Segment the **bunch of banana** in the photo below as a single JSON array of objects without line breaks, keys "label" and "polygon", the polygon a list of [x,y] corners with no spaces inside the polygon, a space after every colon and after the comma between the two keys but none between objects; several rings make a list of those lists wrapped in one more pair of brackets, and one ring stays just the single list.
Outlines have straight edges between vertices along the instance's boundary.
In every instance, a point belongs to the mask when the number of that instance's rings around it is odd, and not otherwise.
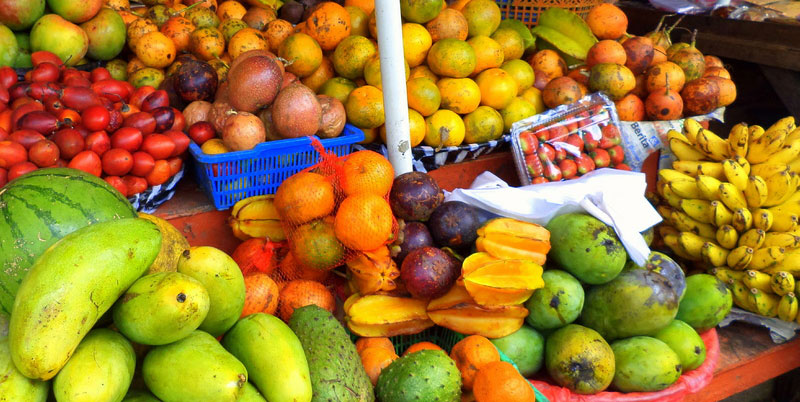
[{"label": "bunch of banana", "polygon": [[251,238],[268,238],[273,241],[282,241],[286,239],[279,216],[274,205],[272,195],[262,195],[247,198],[239,201],[232,208],[231,215],[227,220],[232,229],[234,236],[243,241]]},{"label": "bunch of banana", "polygon": [[734,303],[741,308],[768,317],[776,317],[785,321],[796,321],[800,324],[800,316],[798,316],[798,301],[794,292],[796,288],[794,275],[785,271],[779,271],[772,274],[772,275],[753,270],[740,271],[724,268],[715,268],[711,271],[717,278],[726,283],[731,290]]}]

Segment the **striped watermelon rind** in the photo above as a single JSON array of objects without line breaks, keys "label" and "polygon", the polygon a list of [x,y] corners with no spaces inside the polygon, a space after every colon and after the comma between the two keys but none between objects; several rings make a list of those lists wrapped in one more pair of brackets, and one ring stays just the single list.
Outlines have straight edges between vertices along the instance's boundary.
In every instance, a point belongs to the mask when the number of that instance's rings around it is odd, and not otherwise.
[{"label": "striped watermelon rind", "polygon": [[96,223],[117,219],[137,217],[136,212],[124,196],[100,178],[75,169],[61,168],[49,168],[34,171],[12,181],[0,190],[0,313],[10,313],[18,287],[36,258],[56,241],[79,228]]}]

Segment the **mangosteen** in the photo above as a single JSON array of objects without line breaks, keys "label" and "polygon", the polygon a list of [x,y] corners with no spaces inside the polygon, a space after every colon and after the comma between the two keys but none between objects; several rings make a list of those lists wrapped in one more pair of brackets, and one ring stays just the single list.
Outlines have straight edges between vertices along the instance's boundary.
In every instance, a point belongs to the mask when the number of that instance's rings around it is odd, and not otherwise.
[{"label": "mangosteen", "polygon": [[175,76],[174,89],[177,95],[186,102],[191,102],[197,100],[209,101],[213,100],[218,84],[218,76],[213,67],[204,61],[196,60],[187,60],[182,63]]},{"label": "mangosteen", "polygon": [[279,13],[279,18],[287,21],[293,24],[299,23],[302,19],[305,8],[302,4],[294,0],[289,0],[280,8]]},{"label": "mangosteen", "polygon": [[431,299],[444,295],[454,284],[460,273],[461,263],[447,253],[437,248],[428,246],[415,249],[408,254],[402,263],[400,277],[407,290],[414,298],[423,299]]},{"label": "mangosteen", "polygon": [[480,226],[481,222],[476,208],[470,205],[460,201],[450,201],[444,203],[434,210],[427,223],[429,229],[436,244],[443,247],[450,247],[460,251],[467,249],[472,246],[477,238],[477,230]]},{"label": "mangosteen", "polygon": [[442,191],[434,179],[425,173],[419,172],[410,172],[401,175],[395,178],[392,187],[389,198],[390,205],[395,216],[406,221],[426,221],[437,207],[443,202],[444,196]]},{"label": "mangosteen", "polygon": [[417,222],[407,222],[403,228],[402,237],[403,241],[400,245],[400,251],[395,257],[395,259],[398,264],[402,264],[403,261],[410,252],[421,247],[429,246],[433,246],[433,239],[427,227],[423,223]]}]

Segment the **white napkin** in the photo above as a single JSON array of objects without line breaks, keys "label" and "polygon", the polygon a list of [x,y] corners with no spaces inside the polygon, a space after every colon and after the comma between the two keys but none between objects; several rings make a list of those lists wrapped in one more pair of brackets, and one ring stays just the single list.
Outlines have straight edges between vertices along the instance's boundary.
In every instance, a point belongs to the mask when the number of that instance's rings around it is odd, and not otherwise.
[{"label": "white napkin", "polygon": [[496,214],[542,225],[546,225],[553,217],[566,213],[579,212],[586,212],[614,228],[630,257],[637,264],[644,265],[651,251],[640,233],[662,221],[661,217],[644,196],[646,185],[646,179],[643,173],[609,169],[599,169],[585,175],[578,179],[525,186],[516,188],[512,187],[490,172],[484,172],[476,178],[469,189],[456,189],[451,193],[446,192],[446,201],[461,201]]}]

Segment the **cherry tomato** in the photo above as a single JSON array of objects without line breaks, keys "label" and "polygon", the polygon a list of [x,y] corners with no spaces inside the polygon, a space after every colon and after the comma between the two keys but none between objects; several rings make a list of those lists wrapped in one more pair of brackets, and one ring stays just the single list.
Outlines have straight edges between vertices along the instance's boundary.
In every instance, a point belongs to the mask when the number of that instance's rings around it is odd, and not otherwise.
[{"label": "cherry tomato", "polygon": [[169,163],[165,160],[156,160],[153,170],[145,177],[149,186],[154,186],[162,184],[166,182],[170,177],[170,167]]},{"label": "cherry tomato", "polygon": [[0,67],[0,85],[6,87],[4,88],[9,88],[13,85],[18,82],[18,76],[15,70],[8,66]]},{"label": "cherry tomato", "polygon": [[129,197],[142,192],[146,190],[148,186],[147,180],[142,177],[127,175],[122,178],[128,190],[126,197]]},{"label": "cherry tomato", "polygon": [[147,112],[139,112],[125,118],[123,122],[123,127],[133,127],[139,129],[144,135],[149,134],[155,132],[156,126],[156,121],[152,114]]},{"label": "cherry tomato", "polygon": [[60,155],[59,147],[52,141],[43,139],[44,140],[39,141],[32,146],[29,151],[29,160],[39,167],[48,167],[56,164]]},{"label": "cherry tomato", "polygon": [[21,117],[17,122],[16,129],[30,129],[43,134],[49,134],[56,131],[59,127],[59,122],[57,118],[51,114],[45,111],[32,111]]},{"label": "cherry tomato", "polygon": [[155,164],[155,159],[149,154],[145,152],[134,152],[132,156],[134,161],[133,167],[130,173],[136,176],[143,177],[150,173],[153,169]]},{"label": "cherry tomato", "polygon": [[0,187],[1,187],[5,186],[8,182],[8,173],[7,169],[3,168],[0,168]]},{"label": "cherry tomato", "polygon": [[155,132],[163,132],[171,129],[174,123],[175,116],[172,107],[160,107],[148,112],[151,113],[156,122]]},{"label": "cherry tomato", "polygon": [[4,168],[8,169],[12,166],[27,160],[27,150],[20,144],[10,141],[0,141],[0,168]]},{"label": "cherry tomato", "polygon": [[40,133],[36,131],[28,129],[23,129],[12,132],[8,139],[12,141],[16,142],[24,146],[29,151],[33,145],[38,142],[46,138]]},{"label": "cherry tomato", "polygon": [[124,117],[123,117],[122,113],[115,109],[111,109],[109,112],[109,117],[110,117],[108,126],[106,131],[113,132],[118,130],[122,125],[124,121]]},{"label": "cherry tomato", "polygon": [[110,115],[107,109],[102,106],[92,106],[82,111],[81,116],[81,120],[84,127],[91,131],[97,131],[104,130],[108,127],[110,120]]},{"label": "cherry tomato", "polygon": [[121,148],[131,152],[136,152],[141,147],[143,140],[143,135],[140,129],[129,127],[123,127],[112,134],[110,138],[112,148]]},{"label": "cherry tomato", "polygon": [[143,101],[140,107],[142,111],[151,111],[157,108],[169,106],[169,96],[165,90],[156,90],[147,96]]},{"label": "cherry tomato", "polygon": [[162,134],[151,134],[146,136],[145,137],[140,150],[147,152],[156,159],[166,159],[170,157],[175,150],[175,146],[170,137]]},{"label": "cherry tomato", "polygon": [[172,108],[175,118],[174,116],[174,121],[172,127],[169,129],[173,130],[182,131],[186,128],[186,123],[185,118],[182,112],[176,108]]},{"label": "cherry tomato", "polygon": [[34,67],[36,67],[41,64],[47,62],[51,63],[57,66],[63,65],[63,61],[55,54],[51,52],[47,51],[36,51],[31,53],[31,61]]},{"label": "cherry tomato", "polygon": [[28,113],[35,111],[43,111],[45,107],[41,103],[33,101],[34,102],[27,103],[17,108],[12,112],[11,121],[12,127],[16,128],[18,123],[19,119]]},{"label": "cherry tomato", "polygon": [[191,139],[200,146],[207,141],[215,137],[216,136],[214,127],[211,123],[204,121],[200,121],[191,125],[188,130],[188,134]]},{"label": "cherry tomato", "polygon": [[129,173],[133,167],[134,162],[131,153],[124,149],[118,148],[114,148],[105,153],[102,158],[102,167],[104,172],[109,175],[122,176]]},{"label": "cherry tomato", "polygon": [[89,134],[85,139],[85,144],[86,150],[91,150],[98,154],[101,158],[107,150],[108,151],[111,147],[111,143],[109,137],[105,131],[97,131]]},{"label": "cherry tomato", "polygon": [[50,62],[44,62],[39,64],[32,70],[31,79],[34,82],[57,82],[60,75],[60,71],[58,66]]},{"label": "cherry tomato", "polygon": [[30,87],[31,82],[18,82],[8,87],[7,88],[9,93],[10,99],[12,101],[16,99],[27,95],[28,88]]},{"label": "cherry tomato", "polygon": [[103,67],[97,67],[91,71],[91,81],[94,82],[99,82],[97,81],[112,79],[110,72],[105,68]]},{"label": "cherry tomato", "polygon": [[100,157],[92,151],[87,150],[85,151],[81,151],[70,160],[68,167],[84,171],[98,177],[102,174],[102,165]]},{"label": "cherry tomato", "polygon": [[187,135],[180,131],[174,130],[169,131],[162,133],[169,137],[175,145],[175,148],[173,152],[170,156],[174,157],[179,156],[185,152],[188,148],[191,141]]},{"label": "cherry tomato", "polygon": [[27,173],[37,170],[39,168],[34,164],[30,162],[26,161],[14,165],[9,168],[8,173],[8,180],[10,181],[15,179]]},{"label": "cherry tomato", "polygon": [[108,176],[104,178],[107,183],[113,187],[118,191],[124,196],[127,197],[128,190],[127,186],[121,177],[117,176]]},{"label": "cherry tomato", "polygon": [[133,92],[130,98],[128,103],[133,105],[140,109],[142,108],[142,104],[145,98],[157,90],[151,86],[147,85],[138,88]]},{"label": "cherry tomato", "polygon": [[57,116],[61,111],[65,109],[65,107],[59,98],[55,95],[47,97],[43,100],[43,104],[45,108],[45,110],[52,114]]},{"label": "cherry tomato", "polygon": [[85,139],[77,130],[70,128],[66,128],[58,131],[52,136],[52,140],[58,145],[61,157],[65,159],[70,160],[85,149]]},{"label": "cherry tomato", "polygon": [[80,125],[81,121],[81,117],[78,112],[72,109],[63,109],[58,115],[58,121],[63,125],[72,127]]},{"label": "cherry tomato", "polygon": [[170,167],[170,177],[172,177],[178,173],[181,169],[183,165],[183,160],[179,157],[173,157],[167,160],[167,161]]}]

